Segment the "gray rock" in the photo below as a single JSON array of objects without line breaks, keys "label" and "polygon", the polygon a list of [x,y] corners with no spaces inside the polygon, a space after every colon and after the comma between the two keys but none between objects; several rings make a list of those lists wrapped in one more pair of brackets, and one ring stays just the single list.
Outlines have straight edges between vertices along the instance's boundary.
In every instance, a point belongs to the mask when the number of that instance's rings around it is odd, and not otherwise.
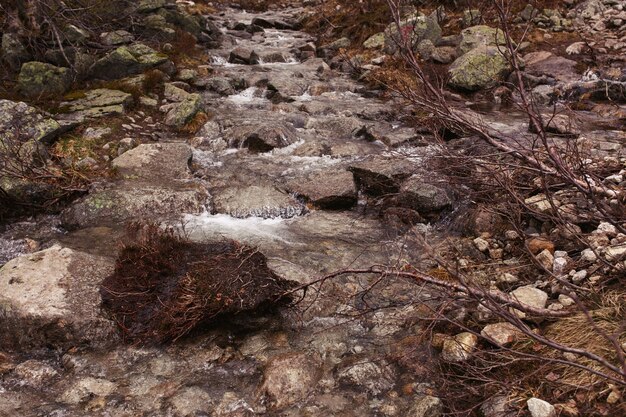
[{"label": "gray rock", "polygon": [[497,395],[488,399],[481,405],[480,410],[483,413],[484,417],[513,417],[517,415],[517,413],[511,405],[511,401],[508,396],[502,395]]},{"label": "gray rock", "polygon": [[31,141],[49,144],[53,142],[65,129],[56,121],[45,114],[23,102],[16,102],[8,100],[0,100],[0,143],[4,143],[7,141],[16,140],[22,143]]},{"label": "gray rock", "polygon": [[6,62],[13,71],[17,71],[21,68],[22,64],[31,60],[32,56],[27,50],[17,34],[13,33],[5,33],[2,35],[1,48],[1,56],[3,61]]},{"label": "gray rock", "polygon": [[275,409],[281,409],[299,402],[301,402],[311,395],[321,375],[321,361],[317,356],[304,352],[300,353],[292,353],[275,357],[270,360],[264,372],[263,381],[260,388],[260,392],[268,401],[271,407]]},{"label": "gray rock", "polygon": [[473,49],[480,47],[506,45],[506,39],[502,31],[485,25],[479,25],[464,29],[461,33],[461,40],[458,48],[461,55],[467,53]]},{"label": "gray rock", "polygon": [[425,395],[427,396],[422,396],[415,400],[405,417],[441,417],[443,410],[443,405],[440,399],[436,397]]},{"label": "gray rock", "polygon": [[190,171],[189,166],[192,156],[191,148],[186,143],[174,143],[142,144],[130,150],[112,161],[112,165],[121,177],[136,180],[148,181],[162,183],[167,180],[174,180],[190,178]]},{"label": "gray rock", "polygon": [[285,186],[289,191],[305,198],[315,206],[322,209],[343,209],[352,207],[357,202],[357,197],[356,188],[354,182],[353,174],[344,170],[329,170],[318,172],[303,178],[297,178],[288,182]]},{"label": "gray rock", "polygon": [[258,217],[267,218],[299,216],[305,212],[305,208],[302,204],[289,194],[269,185],[253,185],[249,186],[231,187],[212,190],[213,200],[213,208],[216,213],[223,213],[237,218]]},{"label": "gray rock", "polygon": [[65,114],[65,118],[81,121],[107,116],[123,114],[128,107],[133,103],[133,99],[132,95],[119,90],[103,89],[96,89],[87,91],[74,100],[61,103],[60,107]]},{"label": "gray rock", "polygon": [[178,103],[183,101],[188,98],[190,94],[181,88],[177,87],[174,83],[164,83],[164,97],[169,101]]},{"label": "gray rock", "polygon": [[384,47],[385,43],[385,34],[382,32],[370,36],[363,44],[363,47],[367,49],[381,49]]},{"label": "gray rock", "polygon": [[401,182],[410,177],[417,169],[417,165],[406,158],[398,159],[382,157],[372,157],[354,164],[349,167],[354,176],[355,182],[358,188],[373,196],[379,196],[387,194],[399,193]]},{"label": "gray rock", "polygon": [[384,31],[385,37],[385,45],[384,49],[387,54],[392,54],[398,51],[398,45],[401,40],[400,32],[402,30],[403,36],[408,36],[411,44],[414,49],[422,40],[429,39],[433,44],[437,45],[441,38],[442,30],[437,21],[436,16],[431,16],[415,15],[405,19],[400,22],[400,31],[398,29],[395,23],[390,24]]},{"label": "gray rock", "polygon": [[1,343],[12,347],[41,346],[67,347],[85,343],[96,345],[105,345],[117,340],[117,329],[113,323],[101,316],[99,286],[101,281],[113,271],[113,263],[110,259],[75,251],[57,245],[43,251],[20,257],[8,262],[0,271],[0,306],[3,317],[2,327],[4,336]]},{"label": "gray rock", "polygon": [[507,59],[497,47],[491,46],[479,46],[471,50],[455,60],[449,69],[450,78],[448,83],[453,87],[463,90],[474,91],[495,86],[509,74],[511,70],[511,66]]},{"label": "gray rock", "polygon": [[261,122],[257,124],[236,126],[225,131],[224,134],[224,139],[228,142],[230,147],[248,148],[253,151],[260,152],[267,152],[273,149],[285,147],[295,143],[297,139],[297,133],[295,129],[291,124],[284,122]]},{"label": "gray rock", "polygon": [[[521,304],[527,306],[540,309],[545,308],[548,298],[548,294],[541,290],[531,286],[524,286],[516,289],[509,294],[513,299],[517,301]],[[516,310],[515,313],[521,318],[526,317],[526,313]]]},{"label": "gray rock", "polygon": [[434,49],[431,57],[433,61],[442,64],[449,64],[453,62],[457,57],[457,52],[455,47],[449,46],[442,46]]},{"label": "gray rock", "polygon": [[254,65],[259,63],[259,57],[255,51],[251,49],[241,47],[237,47],[230,52],[229,58],[229,62],[231,63],[249,65]]},{"label": "gray rock", "polygon": [[420,56],[423,60],[430,60],[433,55],[435,51],[435,46],[431,40],[429,39],[424,39],[417,45],[416,49]]},{"label": "gray rock", "polygon": [[133,138],[128,137],[120,140],[117,151],[118,155],[119,156],[132,149],[136,147],[137,145],[137,141]]},{"label": "gray rock", "polygon": [[67,41],[73,44],[86,42],[91,36],[89,32],[72,24],[70,24],[65,27],[64,31],[63,31]]},{"label": "gray rock", "polygon": [[29,97],[36,97],[50,95],[62,95],[69,90],[72,80],[70,69],[58,67],[50,64],[34,61],[23,64],[18,79],[18,87],[21,93]]},{"label": "gray rock", "polygon": [[214,77],[206,80],[206,88],[219,94],[223,96],[228,96],[232,95],[236,93],[236,91],[230,79],[225,77]]},{"label": "gray rock", "polygon": [[399,191],[398,200],[403,206],[411,208],[422,214],[434,213],[439,212],[451,206],[452,201],[445,190],[437,186],[430,184],[424,182],[424,178],[418,175],[414,175],[405,181],[402,185]]},{"label": "gray rock", "polygon": [[48,383],[58,375],[58,372],[50,365],[44,362],[33,359],[31,359],[17,365],[14,370],[16,376],[20,378],[22,383],[30,386],[39,388]]},{"label": "gray rock", "polygon": [[169,399],[176,416],[192,416],[204,414],[212,409],[214,404],[212,399],[208,392],[199,387],[191,386],[182,389]]},{"label": "gray rock", "polygon": [[130,46],[123,46],[116,49],[97,61],[92,68],[92,74],[94,78],[109,80],[122,78],[140,73],[168,62],[168,57],[143,44],[138,43]]},{"label": "gray rock", "polygon": [[168,2],[165,0],[141,0],[138,5],[136,11],[142,13],[149,13],[157,10],[164,7]]},{"label": "gray rock", "polygon": [[525,73],[538,77],[548,77],[557,81],[568,82],[577,81],[580,77],[576,70],[577,62],[566,58],[560,57],[546,51],[530,52],[524,56]]},{"label": "gray rock", "polygon": [[[164,42],[172,42],[176,36],[176,31],[173,25],[169,24],[164,16],[157,14],[151,14],[144,17],[141,22],[143,29],[143,35],[156,38]],[[171,52],[171,49],[164,49],[164,51]]]},{"label": "gray rock", "polygon": [[198,94],[190,94],[167,113],[165,120],[166,125],[180,128],[192,120],[195,116],[202,108],[203,104],[202,97]]},{"label": "gray rock", "polygon": [[96,397],[105,397],[113,392],[118,387],[114,383],[104,379],[90,377],[86,377],[78,380],[71,385],[59,398],[60,402],[68,404],[78,404],[88,399]]},{"label": "gray rock", "polygon": [[124,30],[117,30],[110,32],[105,32],[100,35],[100,40],[104,45],[109,46],[117,46],[121,45],[128,44],[134,41],[134,36],[130,33]]}]

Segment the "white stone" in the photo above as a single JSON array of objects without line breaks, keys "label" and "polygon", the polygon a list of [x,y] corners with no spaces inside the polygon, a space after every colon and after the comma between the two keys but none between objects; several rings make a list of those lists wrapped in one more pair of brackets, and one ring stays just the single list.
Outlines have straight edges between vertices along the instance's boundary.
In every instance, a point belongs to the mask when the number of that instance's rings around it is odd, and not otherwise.
[{"label": "white stone", "polygon": [[572,298],[564,294],[560,294],[558,298],[559,302],[564,306],[567,307],[572,305],[576,302]]},{"label": "white stone", "polygon": [[[510,293],[510,296],[521,304],[530,307],[534,308],[541,309],[545,308],[548,298],[548,294],[540,289],[535,288],[531,286],[524,286],[518,288]],[[527,317],[524,312],[516,310],[516,314],[521,318]]]},{"label": "white stone", "polygon": [[479,251],[484,252],[488,250],[489,248],[489,243],[484,239],[479,237],[479,238],[474,239],[473,242],[476,247]]},{"label": "white stone", "polygon": [[609,237],[614,237],[618,234],[617,228],[613,225],[607,222],[601,222],[598,227],[594,232],[595,233],[604,234],[608,236]]},{"label": "white stone", "polygon": [[556,412],[554,406],[547,402],[543,400],[534,397],[527,400],[527,405],[532,417],[556,417]]},{"label": "white stone", "polygon": [[572,281],[577,284],[583,281],[587,276],[587,271],[585,270],[580,270],[582,271],[577,271],[572,277]]},{"label": "white stone", "polygon": [[581,261],[586,262],[592,263],[596,261],[597,260],[597,256],[593,250],[589,248],[587,248],[581,252]]}]

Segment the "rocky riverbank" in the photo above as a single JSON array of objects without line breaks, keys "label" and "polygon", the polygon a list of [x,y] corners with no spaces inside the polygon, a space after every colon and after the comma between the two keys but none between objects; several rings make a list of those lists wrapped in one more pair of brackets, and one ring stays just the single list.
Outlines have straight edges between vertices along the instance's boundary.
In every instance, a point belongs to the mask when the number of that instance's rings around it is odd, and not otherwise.
[{"label": "rocky riverbank", "polygon": [[[464,363],[482,348],[510,346],[529,339],[477,306],[445,314],[468,328],[432,329],[432,310],[442,306],[439,290],[396,278],[349,274],[309,290],[297,306],[267,315],[247,314],[221,320],[168,346],[135,346],[122,343],[116,324],[101,308],[100,284],[115,268],[118,241],[123,238],[128,221],[147,221],[169,225],[200,245],[231,238],[263,252],[271,272],[301,284],[334,271],[382,264],[442,273],[441,265],[423,248],[423,236],[438,255],[457,264],[477,281],[537,310],[574,311],[575,302],[552,277],[568,280],[583,291],[594,291],[621,272],[626,238],[615,226],[579,215],[582,203],[572,191],[557,192],[552,200],[538,192],[524,202],[538,213],[519,231],[484,206],[472,204],[469,186],[455,184],[437,170],[443,145],[429,130],[417,125],[405,100],[364,83],[391,62],[397,31],[391,26],[366,41],[363,52],[346,54],[350,38],[321,44],[301,27],[317,9],[312,1],[262,13],[229,7],[212,9],[165,1],[143,0],[135,7],[138,24],[97,34],[71,29],[72,48],[50,51],[38,62],[14,34],[3,33],[2,59],[14,72],[22,102],[10,96],[0,101],[1,157],[21,164],[0,176],[4,216],[27,201],[60,203],[48,212],[10,218],[0,232],[0,415],[43,416],[196,416],[311,415],[436,417],[451,406],[438,389],[442,366]],[[554,117],[552,132],[588,144],[591,157],[609,167],[603,179],[616,186],[624,186],[623,61],[624,2],[587,0],[560,10],[526,8],[517,20],[540,28],[543,38],[520,49],[532,95],[542,104],[581,102],[586,106]],[[452,35],[442,14],[408,14],[404,23],[420,29],[416,48],[422,59],[448,71],[451,89],[476,96],[453,96],[461,108],[496,131],[527,136],[528,120],[520,113],[498,105],[512,92],[496,93],[497,105],[483,105],[490,89],[504,83],[512,70],[497,52],[502,45],[497,29],[487,26],[478,10],[462,17],[464,29]],[[531,395],[500,390],[483,403],[482,414],[491,417],[526,409],[534,417],[555,415],[555,406]],[[552,37],[572,33],[586,27],[596,39],[542,50]],[[561,415],[573,415],[586,404],[568,393],[552,401]],[[567,215],[567,228],[541,220],[555,206]],[[622,393],[612,387],[595,400],[613,407]],[[599,67],[581,68],[589,47],[602,56]],[[519,250],[526,245],[545,270],[540,273]],[[585,243],[573,242],[572,228],[585,237]],[[617,270],[604,270],[606,259],[616,261]],[[86,46],[94,42],[103,47],[96,54]],[[539,323],[528,317],[529,327],[539,332]]]}]

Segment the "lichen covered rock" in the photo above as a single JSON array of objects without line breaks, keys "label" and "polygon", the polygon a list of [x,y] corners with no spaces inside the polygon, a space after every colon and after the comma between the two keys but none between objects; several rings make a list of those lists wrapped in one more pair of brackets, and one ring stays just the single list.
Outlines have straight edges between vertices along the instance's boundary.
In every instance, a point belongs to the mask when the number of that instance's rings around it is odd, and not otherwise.
[{"label": "lichen covered rock", "polygon": [[471,50],[454,61],[449,70],[449,84],[454,88],[470,91],[474,91],[482,89],[496,86],[498,82],[504,79],[512,70],[510,63],[499,48],[492,46],[481,46]]},{"label": "lichen covered rock", "polygon": [[50,64],[34,61],[23,64],[18,79],[18,87],[21,93],[29,97],[35,97],[49,95],[62,95],[70,88],[72,80],[71,74],[69,69],[55,66]]}]

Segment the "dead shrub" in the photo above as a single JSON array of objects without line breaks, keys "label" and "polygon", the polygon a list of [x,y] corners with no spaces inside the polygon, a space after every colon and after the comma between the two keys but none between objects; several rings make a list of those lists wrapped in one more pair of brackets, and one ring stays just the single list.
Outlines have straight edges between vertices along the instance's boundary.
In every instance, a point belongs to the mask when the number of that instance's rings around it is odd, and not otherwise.
[{"label": "dead shrub", "polygon": [[179,236],[171,229],[164,230],[153,224],[144,225],[134,224],[129,229],[130,240],[121,247],[114,273],[102,282],[101,291],[104,307],[119,326],[125,341],[146,344],[174,341],[203,325],[209,324],[217,318],[247,312],[260,312],[290,303],[290,298],[283,295],[293,287],[293,283],[280,277],[268,268],[265,256],[254,248],[231,241],[204,243],[194,243]]}]

